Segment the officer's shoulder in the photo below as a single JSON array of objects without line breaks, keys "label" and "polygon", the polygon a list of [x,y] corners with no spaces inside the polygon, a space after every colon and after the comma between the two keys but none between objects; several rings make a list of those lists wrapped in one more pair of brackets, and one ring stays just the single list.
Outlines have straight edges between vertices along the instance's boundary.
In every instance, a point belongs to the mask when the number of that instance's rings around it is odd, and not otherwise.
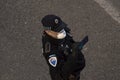
[{"label": "officer's shoulder", "polygon": [[43,37],[44,35],[45,37],[45,31],[44,31],[41,33]]}]

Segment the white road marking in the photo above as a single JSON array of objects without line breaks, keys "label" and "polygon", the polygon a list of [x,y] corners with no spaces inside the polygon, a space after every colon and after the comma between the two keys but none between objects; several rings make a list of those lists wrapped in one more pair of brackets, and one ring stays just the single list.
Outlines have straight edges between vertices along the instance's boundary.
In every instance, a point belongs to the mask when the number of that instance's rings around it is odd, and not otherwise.
[{"label": "white road marking", "polygon": [[102,8],[106,9],[105,10],[113,19],[119,23],[120,23],[120,12],[118,11],[117,10],[112,4],[111,2],[104,0],[93,0],[96,1]]}]

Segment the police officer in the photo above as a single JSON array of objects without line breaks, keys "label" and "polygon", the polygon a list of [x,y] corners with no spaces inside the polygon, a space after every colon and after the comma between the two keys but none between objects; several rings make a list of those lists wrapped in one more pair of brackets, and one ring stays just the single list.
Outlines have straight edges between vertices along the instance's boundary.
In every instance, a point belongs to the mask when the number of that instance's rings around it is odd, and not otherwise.
[{"label": "police officer", "polygon": [[55,15],[47,15],[43,17],[41,21],[43,25],[44,30],[43,33],[42,38],[43,50],[43,54],[49,66],[49,69],[51,77],[52,80],[79,80],[80,76],[79,76],[81,71],[85,66],[85,60],[80,48],[79,47],[79,42],[75,42],[72,37],[70,33],[70,29],[66,26],[68,25],[64,23],[61,19],[61,18]]}]

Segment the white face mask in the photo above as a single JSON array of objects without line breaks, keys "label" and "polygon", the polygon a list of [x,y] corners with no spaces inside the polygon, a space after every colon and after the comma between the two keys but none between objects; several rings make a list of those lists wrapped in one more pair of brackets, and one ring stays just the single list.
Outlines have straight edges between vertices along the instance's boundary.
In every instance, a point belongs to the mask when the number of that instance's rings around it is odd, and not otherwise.
[{"label": "white face mask", "polygon": [[58,39],[62,39],[66,37],[66,32],[63,28],[58,34],[57,37]]}]

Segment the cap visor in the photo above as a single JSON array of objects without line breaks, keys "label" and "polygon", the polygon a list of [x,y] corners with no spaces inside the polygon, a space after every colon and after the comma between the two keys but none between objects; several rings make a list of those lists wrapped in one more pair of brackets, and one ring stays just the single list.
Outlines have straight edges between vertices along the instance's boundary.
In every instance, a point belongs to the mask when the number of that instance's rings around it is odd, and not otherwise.
[{"label": "cap visor", "polygon": [[58,32],[65,28],[67,25],[66,23],[62,22],[61,25],[54,31]]}]

